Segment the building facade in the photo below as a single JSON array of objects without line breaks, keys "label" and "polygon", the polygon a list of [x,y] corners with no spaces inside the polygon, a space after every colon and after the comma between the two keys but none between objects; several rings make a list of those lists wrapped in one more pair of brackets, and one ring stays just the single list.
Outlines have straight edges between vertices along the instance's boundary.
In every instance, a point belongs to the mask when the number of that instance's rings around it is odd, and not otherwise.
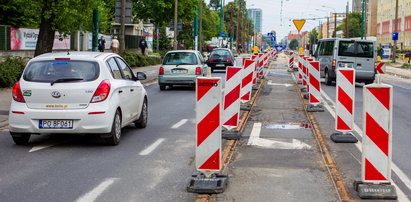
[{"label": "building facade", "polygon": [[352,0],[352,11],[355,12],[361,12],[362,8],[362,0]]},{"label": "building facade", "polygon": [[[398,19],[396,22],[395,18],[396,4],[395,6],[396,1],[388,0],[378,0],[377,15],[377,21],[376,30],[377,40],[377,44],[381,46],[384,45],[393,45],[392,36],[393,31],[399,33],[398,45],[398,49],[402,50],[406,49],[407,50],[411,50],[411,0],[398,0]],[[397,30],[395,30],[395,25],[397,22]]]},{"label": "building facade", "polygon": [[377,34],[377,14],[378,4],[378,0],[367,0],[366,20],[366,35],[369,36],[376,36]]},{"label": "building facade", "polygon": [[247,10],[249,20],[250,19],[251,19],[254,25],[257,32],[262,33],[262,9],[258,8],[252,8]]}]

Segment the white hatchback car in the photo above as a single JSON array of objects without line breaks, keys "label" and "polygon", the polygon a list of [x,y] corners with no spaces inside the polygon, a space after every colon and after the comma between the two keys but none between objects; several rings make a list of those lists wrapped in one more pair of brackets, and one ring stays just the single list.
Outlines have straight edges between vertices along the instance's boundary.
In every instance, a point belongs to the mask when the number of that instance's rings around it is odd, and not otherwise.
[{"label": "white hatchback car", "polygon": [[145,128],[147,124],[148,111],[146,91],[140,81],[146,79],[146,75],[141,72],[134,74],[125,61],[118,54],[94,52],[74,52],[69,55],[65,53],[52,53],[41,55],[30,60],[27,65],[20,80],[16,82],[12,90],[13,98],[9,114],[9,128],[11,136],[16,144],[27,144],[31,134],[56,133],[97,134],[106,139],[108,144],[116,145],[120,142],[121,128],[133,122],[138,128]]}]

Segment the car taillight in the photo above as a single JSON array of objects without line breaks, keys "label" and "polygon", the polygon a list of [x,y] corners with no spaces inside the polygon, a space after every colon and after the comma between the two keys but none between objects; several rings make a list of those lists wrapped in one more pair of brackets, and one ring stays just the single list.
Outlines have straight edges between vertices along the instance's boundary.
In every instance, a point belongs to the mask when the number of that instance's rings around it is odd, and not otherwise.
[{"label": "car taillight", "polygon": [[100,83],[100,84],[97,88],[92,98],[91,103],[95,103],[104,101],[105,100],[106,100],[109,95],[111,87],[109,80],[105,80]]},{"label": "car taillight", "polygon": [[159,75],[164,75],[164,69],[165,68],[161,67],[159,69]]},{"label": "car taillight", "polygon": [[12,90],[12,96],[15,101],[25,103],[25,99],[24,98],[21,90],[19,81],[15,83]]},{"label": "car taillight", "polygon": [[332,61],[332,69],[335,69],[336,67],[336,60],[334,58]]},{"label": "car taillight", "polygon": [[212,62],[215,60],[211,58],[210,57],[209,61]]},{"label": "car taillight", "polygon": [[231,59],[229,58],[228,57],[227,62],[231,62]]},{"label": "car taillight", "polygon": [[200,67],[196,67],[196,75],[201,75],[202,72]]}]

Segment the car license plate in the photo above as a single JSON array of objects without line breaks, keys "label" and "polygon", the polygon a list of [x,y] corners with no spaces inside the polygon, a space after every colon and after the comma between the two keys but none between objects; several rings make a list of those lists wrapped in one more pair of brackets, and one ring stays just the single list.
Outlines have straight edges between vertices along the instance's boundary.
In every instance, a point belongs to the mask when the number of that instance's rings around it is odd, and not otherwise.
[{"label": "car license plate", "polygon": [[176,70],[171,71],[174,73],[178,73],[183,74],[187,73],[187,70],[176,69]]},{"label": "car license plate", "polygon": [[39,120],[39,128],[42,129],[72,129],[73,127],[73,120]]},{"label": "car license plate", "polygon": [[223,64],[216,64],[216,67],[225,67],[225,65]]}]

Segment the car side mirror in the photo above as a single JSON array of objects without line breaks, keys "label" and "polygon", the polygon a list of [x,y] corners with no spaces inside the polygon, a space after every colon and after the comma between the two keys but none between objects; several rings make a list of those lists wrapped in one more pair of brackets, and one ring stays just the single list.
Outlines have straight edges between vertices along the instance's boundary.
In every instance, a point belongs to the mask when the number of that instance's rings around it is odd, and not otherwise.
[{"label": "car side mirror", "polygon": [[137,80],[146,80],[147,78],[146,74],[142,72],[137,72],[136,75]]}]

